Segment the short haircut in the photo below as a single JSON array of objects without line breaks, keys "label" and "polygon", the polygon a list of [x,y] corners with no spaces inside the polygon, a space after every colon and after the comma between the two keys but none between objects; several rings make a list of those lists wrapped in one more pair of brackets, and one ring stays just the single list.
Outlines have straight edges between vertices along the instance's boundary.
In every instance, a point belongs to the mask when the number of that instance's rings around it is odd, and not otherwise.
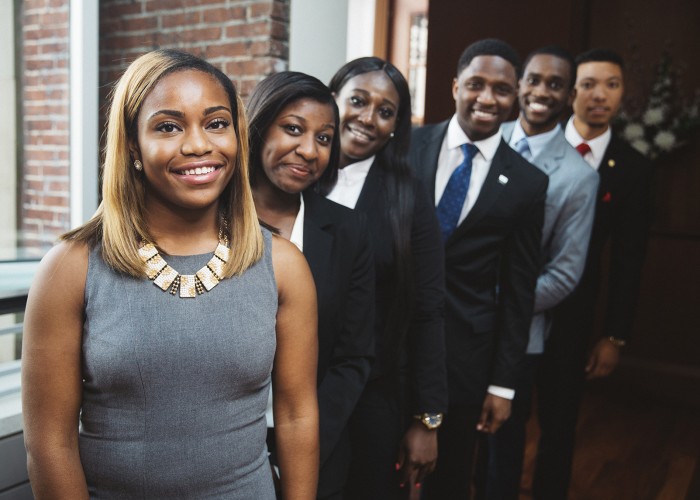
[{"label": "short haircut", "polygon": [[531,59],[538,55],[550,55],[566,61],[570,70],[570,88],[573,88],[575,82],[576,68],[576,64],[572,55],[568,50],[556,45],[549,45],[534,50],[528,54],[522,66],[523,74]]},{"label": "short haircut", "polygon": [[609,62],[618,65],[622,71],[624,69],[624,62],[622,57],[616,52],[610,49],[604,48],[594,48],[578,55],[575,60],[576,66],[589,62]]},{"label": "short haircut", "polygon": [[315,77],[300,72],[284,71],[269,76],[260,82],[255,88],[249,98],[248,102],[250,158],[250,178],[252,185],[256,184],[258,176],[264,175],[261,156],[265,138],[268,130],[282,110],[287,106],[301,99],[310,99],[330,108],[334,116],[334,131],[329,162],[324,172],[315,184],[314,189],[321,194],[325,195],[332,189],[337,180],[338,161],[340,150],[340,133],[338,108],[334,97],[329,88]]},{"label": "short haircut", "polygon": [[462,72],[471,62],[475,57],[482,56],[497,56],[502,58],[511,63],[518,75],[520,74],[520,60],[519,56],[513,47],[507,43],[499,39],[490,38],[477,41],[468,46],[463,52],[460,57],[457,66],[457,79]]}]

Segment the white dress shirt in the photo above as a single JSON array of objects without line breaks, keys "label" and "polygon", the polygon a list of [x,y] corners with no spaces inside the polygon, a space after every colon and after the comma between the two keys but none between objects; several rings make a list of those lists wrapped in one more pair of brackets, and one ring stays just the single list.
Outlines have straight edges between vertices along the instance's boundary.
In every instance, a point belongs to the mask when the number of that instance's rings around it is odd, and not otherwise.
[{"label": "white dress shirt", "polygon": [[606,150],[610,142],[612,134],[610,126],[602,135],[590,140],[585,140],[576,129],[573,123],[575,115],[572,115],[567,123],[565,131],[565,139],[575,148],[581,143],[586,142],[592,151],[586,153],[583,158],[593,169],[598,170]]},{"label": "white dress shirt", "polygon": [[352,209],[354,209],[361,193],[365,180],[375,158],[374,155],[366,159],[348,165],[343,168],[338,170],[338,179],[336,184],[326,198]]},{"label": "white dress shirt", "polygon": [[479,141],[471,141],[466,135],[458,123],[456,115],[450,120],[445,138],[442,143],[439,155],[435,181],[435,198],[437,206],[452,174],[463,163],[464,157],[461,146],[466,143],[472,143],[479,149],[472,160],[472,169],[467,193],[464,205],[458,221],[458,225],[464,220],[476,201],[490,169],[491,162],[500,143],[501,137],[500,130],[489,138]]}]

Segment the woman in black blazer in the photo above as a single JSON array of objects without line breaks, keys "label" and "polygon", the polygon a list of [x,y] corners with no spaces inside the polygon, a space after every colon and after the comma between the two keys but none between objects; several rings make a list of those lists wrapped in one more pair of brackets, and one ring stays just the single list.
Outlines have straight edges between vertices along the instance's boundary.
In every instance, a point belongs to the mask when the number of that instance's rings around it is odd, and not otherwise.
[{"label": "woman in black blazer", "polygon": [[316,78],[301,73],[288,71],[272,75],[259,83],[250,97],[248,108],[249,117],[250,175],[256,209],[261,220],[297,245],[303,252],[311,269],[317,289],[319,350],[317,371],[320,426],[320,466],[318,498],[331,499],[340,498],[349,467],[350,451],[347,422],[368,378],[373,355],[374,295],[374,265],[365,216],[323,198],[337,178],[337,161],[339,153],[338,111],[330,90]]},{"label": "woman in black blazer", "polygon": [[433,470],[437,456],[436,430],[447,407],[447,392],[443,321],[444,285],[444,257],[440,230],[432,203],[424,189],[412,176],[406,159],[410,141],[411,117],[410,95],[406,81],[394,66],[378,58],[369,57],[350,61],[336,73],[330,84],[340,111],[340,134],[341,146],[339,179],[328,197],[367,215],[375,253],[376,279],[376,320],[374,328],[377,358],[371,373],[369,382],[351,419],[351,430],[353,457],[345,498],[380,499],[405,498],[412,487],[419,486],[424,476]]}]

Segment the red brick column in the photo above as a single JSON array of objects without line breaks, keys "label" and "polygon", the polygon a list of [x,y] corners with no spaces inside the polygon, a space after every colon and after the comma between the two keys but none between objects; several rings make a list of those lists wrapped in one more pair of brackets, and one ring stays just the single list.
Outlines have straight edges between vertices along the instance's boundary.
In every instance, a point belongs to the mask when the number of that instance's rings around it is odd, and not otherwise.
[{"label": "red brick column", "polygon": [[59,234],[68,229],[70,224],[69,201],[69,0],[23,0],[19,14],[21,22],[21,68],[22,82],[21,99],[19,103],[22,120],[22,148],[20,154],[22,165],[19,214],[20,244],[30,248],[48,248]]}]

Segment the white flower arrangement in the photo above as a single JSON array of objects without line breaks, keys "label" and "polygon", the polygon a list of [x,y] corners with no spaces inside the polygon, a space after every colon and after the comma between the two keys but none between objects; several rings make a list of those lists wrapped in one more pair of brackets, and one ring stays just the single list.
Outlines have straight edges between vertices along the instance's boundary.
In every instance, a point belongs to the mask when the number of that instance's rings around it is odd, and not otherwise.
[{"label": "white flower arrangement", "polygon": [[696,91],[694,98],[690,100],[681,98],[678,94],[674,79],[675,74],[671,64],[671,58],[668,54],[664,54],[656,70],[656,77],[651,89],[649,98],[645,105],[635,112],[629,112],[623,111],[616,120],[615,125],[621,132],[621,136],[635,149],[652,160],[657,160],[686,144],[690,138],[700,126],[700,91]]}]

